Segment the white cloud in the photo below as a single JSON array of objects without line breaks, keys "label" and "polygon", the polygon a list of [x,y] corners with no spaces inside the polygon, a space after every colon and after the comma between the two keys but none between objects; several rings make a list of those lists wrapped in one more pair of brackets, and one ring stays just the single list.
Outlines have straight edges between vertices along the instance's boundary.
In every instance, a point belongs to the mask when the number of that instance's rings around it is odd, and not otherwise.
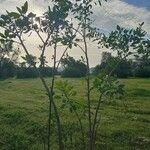
[{"label": "white cloud", "polygon": [[136,7],[132,5],[130,5],[122,1],[118,0],[109,0],[109,2],[105,3],[101,8],[97,8],[95,12],[96,12],[94,18],[96,18],[96,22],[94,23],[98,26],[100,25],[102,28],[107,29],[110,31],[111,30],[115,28],[117,24],[121,25],[122,26],[130,28],[137,27],[139,23],[145,22],[144,28],[149,34],[150,32],[150,11],[146,10],[148,9],[140,8]]},{"label": "white cloud", "polygon": [[[15,7],[18,6],[18,7],[23,5],[27,0],[0,0],[0,14],[3,13],[5,13],[6,10],[13,11],[17,8]],[[29,11],[32,11],[38,14],[41,14],[47,10],[48,3],[49,5],[50,3],[48,1],[44,0],[28,0],[29,6]]]}]

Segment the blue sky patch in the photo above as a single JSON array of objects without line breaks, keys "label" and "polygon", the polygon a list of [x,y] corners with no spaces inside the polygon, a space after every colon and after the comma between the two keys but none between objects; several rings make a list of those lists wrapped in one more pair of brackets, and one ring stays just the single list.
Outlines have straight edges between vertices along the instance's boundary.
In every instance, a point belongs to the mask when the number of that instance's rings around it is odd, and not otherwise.
[{"label": "blue sky patch", "polygon": [[123,0],[129,4],[133,5],[137,7],[141,7],[145,8],[150,11],[150,0]]}]

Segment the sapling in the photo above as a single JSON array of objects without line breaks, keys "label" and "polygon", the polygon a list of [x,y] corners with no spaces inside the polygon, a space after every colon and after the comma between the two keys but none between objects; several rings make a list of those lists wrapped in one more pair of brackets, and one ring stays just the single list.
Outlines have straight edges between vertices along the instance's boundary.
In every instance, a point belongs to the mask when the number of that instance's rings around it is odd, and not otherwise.
[{"label": "sapling", "polygon": [[[104,98],[110,97],[114,97],[118,95],[123,95],[123,85],[118,82],[112,75],[117,66],[120,62],[119,60],[109,73],[99,75],[94,79],[91,77],[90,72],[89,49],[88,44],[93,42],[97,43],[98,47],[102,46],[107,48],[111,50],[117,54],[120,59],[118,60],[126,59],[129,57],[140,54],[141,55],[149,55],[149,53],[144,49],[149,50],[149,40],[145,39],[146,33],[142,28],[143,23],[137,28],[132,30],[123,28],[118,25],[116,30],[111,32],[108,36],[99,32],[98,28],[93,27],[92,13],[94,13],[93,9],[94,5],[101,5],[101,0],[75,0],[74,2],[67,0],[52,0],[53,4],[53,7],[48,7],[48,11],[41,16],[40,17],[33,13],[32,12],[28,13],[28,3],[26,2],[21,8],[17,7],[17,12],[8,12],[0,17],[0,27],[3,28],[4,33],[0,33],[1,41],[6,42],[10,42],[15,43],[21,45],[26,55],[25,59],[27,59],[30,65],[31,65],[36,69],[48,96],[49,100],[49,114],[48,125],[47,148],[49,150],[52,148],[50,141],[51,141],[51,123],[53,112],[55,117],[57,126],[57,133],[59,144],[59,149],[61,150],[65,149],[64,144],[63,137],[63,133],[61,121],[59,112],[56,103],[56,99],[63,99],[63,105],[68,108],[70,112],[74,112],[79,124],[82,137],[81,139],[83,144],[82,149],[87,149],[91,150],[96,149],[96,138],[98,131],[98,127],[100,123],[99,111],[102,102]],[[83,126],[83,121],[80,116],[80,112],[76,105],[74,98],[77,93],[75,93],[72,86],[66,82],[60,82],[56,84],[57,91],[55,88],[55,74],[63,58],[67,51],[73,47],[74,45],[80,48],[84,55],[84,59],[86,66],[86,100],[88,100],[83,102],[86,106],[86,111],[88,123],[88,133],[86,136],[86,127]],[[40,63],[39,68],[30,54],[25,41],[25,35],[32,36],[34,32],[37,36],[41,42],[38,46],[40,50]],[[46,58],[46,52],[49,48],[53,50],[53,73],[51,82],[50,87],[44,78],[41,69],[45,68]],[[91,92],[96,90],[99,96],[94,110],[91,109],[93,105]],[[67,47],[58,61],[57,55],[58,47],[60,44]],[[73,18],[73,22],[69,20],[69,13],[71,13],[71,18]],[[58,98],[57,90],[62,94]],[[75,149],[77,147],[72,147]],[[88,142],[86,139],[87,136]]]},{"label": "sapling", "polygon": [[[50,148],[50,135],[51,113],[51,104],[53,107],[55,116],[57,121],[58,133],[59,145],[59,149],[64,149],[62,136],[62,132],[59,114],[54,99],[54,85],[55,79],[56,63],[57,47],[58,43],[63,43],[64,45],[68,45],[69,41],[70,33],[72,36],[72,32],[68,27],[68,22],[66,19],[68,15],[67,12],[70,9],[67,9],[67,3],[65,9],[64,8],[64,3],[60,5],[56,3],[54,5],[52,9],[49,7],[48,11],[41,17],[37,17],[36,14],[32,13],[33,12],[28,13],[28,2],[25,2],[25,3],[21,8],[17,7],[17,12],[8,12],[8,10],[6,15],[1,15],[0,22],[0,27],[4,29],[4,35],[2,32],[0,35],[2,38],[1,37],[1,41],[8,41],[21,45],[30,63],[37,71],[46,91],[49,99],[49,106],[48,137],[48,143],[47,145],[49,150]],[[41,60],[40,68],[44,67],[45,52],[48,47],[50,47],[50,46],[54,48],[53,63],[53,74],[51,86],[50,89],[40,70],[33,60],[25,43],[24,36],[25,35],[27,35],[32,36],[32,32],[35,32],[41,41],[43,43],[38,45],[41,51],[40,62]],[[43,33],[44,34],[46,35],[42,37]]]}]

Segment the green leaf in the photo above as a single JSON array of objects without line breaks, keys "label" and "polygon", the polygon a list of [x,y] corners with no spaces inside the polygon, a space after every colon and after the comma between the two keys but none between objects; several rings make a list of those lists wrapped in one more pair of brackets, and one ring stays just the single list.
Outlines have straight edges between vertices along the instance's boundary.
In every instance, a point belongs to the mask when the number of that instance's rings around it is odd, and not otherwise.
[{"label": "green leaf", "polygon": [[74,46],[77,47],[77,43],[74,43]]},{"label": "green leaf", "polygon": [[117,26],[117,30],[120,30],[120,26],[118,24]]},{"label": "green leaf", "polygon": [[4,39],[0,39],[0,42],[3,43],[6,41]]},{"label": "green leaf", "polygon": [[4,21],[8,18],[7,17],[6,15],[1,15],[1,17]]},{"label": "green leaf", "polygon": [[0,20],[0,26],[6,25],[4,24],[6,23],[2,20]]},{"label": "green leaf", "polygon": [[17,36],[14,34],[10,33],[9,36],[9,38],[15,38]]},{"label": "green leaf", "polygon": [[10,32],[9,30],[5,30],[5,36],[8,37]]},{"label": "green leaf", "polygon": [[7,38],[1,33],[0,32],[0,37],[5,38]]},{"label": "green leaf", "polygon": [[72,48],[72,44],[69,44],[69,48],[71,49]]},{"label": "green leaf", "polygon": [[20,14],[15,12],[12,12],[8,14],[9,16],[14,18],[15,19],[19,18],[20,16]]},{"label": "green leaf", "polygon": [[28,8],[28,2],[26,1],[24,5],[23,7],[22,5],[22,13],[25,14],[27,12]]},{"label": "green leaf", "polygon": [[30,18],[36,17],[36,14],[32,13],[31,11],[28,15],[29,19]]},{"label": "green leaf", "polygon": [[19,13],[22,14],[22,10],[18,7],[16,7]]}]

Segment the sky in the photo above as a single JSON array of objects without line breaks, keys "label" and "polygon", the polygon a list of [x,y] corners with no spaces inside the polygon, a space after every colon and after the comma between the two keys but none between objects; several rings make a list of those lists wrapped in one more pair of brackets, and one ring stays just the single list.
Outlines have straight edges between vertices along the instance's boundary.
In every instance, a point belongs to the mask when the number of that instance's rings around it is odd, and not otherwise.
[{"label": "sky", "polygon": [[141,7],[148,9],[146,10],[150,10],[150,1],[148,0],[123,0],[126,2],[130,4],[134,5],[138,7],[140,7],[143,8]]},{"label": "sky", "polygon": [[[93,17],[95,20],[94,25],[99,28],[100,28],[102,32],[108,33],[115,29],[116,25],[119,25],[128,28],[136,28],[139,24],[143,22],[145,23],[143,28],[147,31],[148,35],[149,38],[150,36],[150,0],[108,0],[108,2],[107,3],[103,3],[103,7],[96,7],[94,8],[94,12],[95,12]],[[47,6],[50,5],[46,0],[28,0],[29,6],[29,10],[32,11],[37,14],[41,14],[47,10]],[[94,44],[89,44],[89,50],[90,66],[92,67],[100,63],[101,57],[101,53],[106,50],[104,50],[98,49],[96,45]],[[26,1],[24,0],[0,0],[0,14],[4,14],[6,10],[14,11],[16,7],[16,6],[20,6]],[[36,43],[38,43],[38,40],[36,36],[35,37],[26,41],[27,44],[31,54],[34,54],[38,56],[39,52]],[[69,50],[69,54],[74,57],[78,59],[83,55],[81,51],[76,48],[71,49],[73,50]],[[51,64],[52,60],[51,59],[52,55],[52,51],[47,49],[47,53],[48,58],[51,58],[47,61]],[[62,52],[63,52],[63,48],[61,47],[58,53],[58,58],[60,57]]]}]

